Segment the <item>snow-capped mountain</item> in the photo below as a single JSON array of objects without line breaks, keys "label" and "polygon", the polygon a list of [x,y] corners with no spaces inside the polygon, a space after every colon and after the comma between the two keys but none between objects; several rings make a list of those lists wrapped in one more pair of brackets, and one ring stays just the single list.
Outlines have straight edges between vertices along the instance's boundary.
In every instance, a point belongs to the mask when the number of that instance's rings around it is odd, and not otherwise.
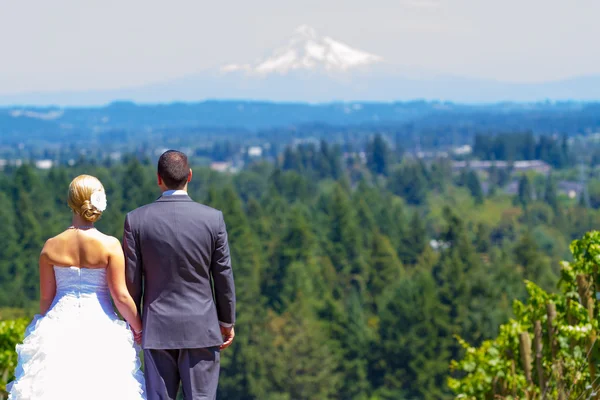
[{"label": "snow-capped mountain", "polygon": [[128,100],[141,103],[194,102],[208,99],[301,102],[364,101],[402,101],[418,99],[474,103],[507,101],[530,102],[549,100],[571,100],[600,101],[600,76],[586,76],[551,82],[520,84],[444,75],[418,68],[411,68],[388,63],[381,57],[356,48],[327,36],[319,36],[314,29],[304,24],[297,28],[286,44],[253,63],[229,64],[196,74],[165,82],[136,87],[92,91],[27,93],[9,96],[0,96],[0,105],[47,105],[74,106],[106,104],[116,100]]},{"label": "snow-capped mountain", "polygon": [[295,30],[294,34],[285,46],[275,50],[271,55],[252,64],[231,64],[221,67],[222,72],[244,71],[250,74],[265,75],[276,73],[281,75],[285,75],[292,71],[303,70],[315,71],[320,70],[332,72],[347,71],[379,63],[383,60],[382,57],[360,50],[326,36],[322,37],[318,35],[315,29],[307,25],[301,25]]}]

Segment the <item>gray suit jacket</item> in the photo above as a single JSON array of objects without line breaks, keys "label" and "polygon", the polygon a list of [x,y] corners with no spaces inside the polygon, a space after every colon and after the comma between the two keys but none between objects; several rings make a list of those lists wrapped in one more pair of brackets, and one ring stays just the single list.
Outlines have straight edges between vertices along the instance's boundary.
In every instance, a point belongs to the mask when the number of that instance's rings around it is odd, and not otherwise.
[{"label": "gray suit jacket", "polygon": [[128,288],[140,312],[142,302],[143,336],[142,347],[146,349],[177,349],[210,347],[222,344],[219,322],[232,325],[235,321],[235,293],[226,228],[222,212],[192,201],[188,195],[161,196],[157,201],[130,212],[125,221],[123,244],[126,262],[126,275]]}]

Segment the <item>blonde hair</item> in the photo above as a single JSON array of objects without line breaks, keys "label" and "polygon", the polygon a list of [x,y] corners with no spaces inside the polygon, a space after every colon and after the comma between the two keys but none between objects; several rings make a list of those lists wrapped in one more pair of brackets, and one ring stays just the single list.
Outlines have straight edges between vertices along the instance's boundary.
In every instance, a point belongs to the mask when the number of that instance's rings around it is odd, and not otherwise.
[{"label": "blonde hair", "polygon": [[72,211],[92,223],[96,222],[102,216],[102,212],[91,204],[91,197],[94,192],[100,191],[104,191],[104,188],[100,181],[95,177],[88,175],[81,175],[72,180],[69,186],[68,199],[68,204]]}]

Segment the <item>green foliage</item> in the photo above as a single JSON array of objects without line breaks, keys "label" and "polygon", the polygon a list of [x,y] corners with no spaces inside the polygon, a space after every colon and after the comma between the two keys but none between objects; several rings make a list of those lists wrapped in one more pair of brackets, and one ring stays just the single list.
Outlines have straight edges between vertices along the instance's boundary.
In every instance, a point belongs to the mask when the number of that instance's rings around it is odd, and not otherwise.
[{"label": "green foliage", "polygon": [[519,180],[518,189],[518,194],[517,201],[522,207],[526,207],[532,200],[534,195],[533,190],[532,184],[527,174],[523,174]]},{"label": "green foliage", "polygon": [[427,194],[427,180],[425,175],[423,166],[419,163],[410,162],[402,165],[392,173],[388,184],[391,191],[396,194],[406,199],[407,203],[417,205],[421,204],[425,201]]},{"label": "green foliage", "polygon": [[18,319],[16,320],[8,320],[0,321],[0,398],[6,397],[6,384],[14,379],[14,373],[17,363],[17,355],[15,351],[16,345],[22,342],[28,322],[26,319]]},{"label": "green foliage", "polygon": [[556,139],[549,136],[540,136],[537,140],[531,132],[524,133],[514,132],[494,136],[481,134],[475,135],[473,153],[482,159],[511,160],[509,161],[540,159],[558,168],[565,166],[568,161],[568,149],[565,142],[566,138]]},{"label": "green foliage", "polygon": [[[362,163],[360,156],[345,148],[349,168],[344,168],[339,146],[308,143],[289,148],[276,164],[256,163],[236,174],[224,174],[194,165],[194,177],[189,188],[191,198],[222,210],[228,230],[238,299],[237,337],[233,346],[223,353],[219,397],[235,400],[291,399],[448,399],[452,394],[446,383],[450,362],[468,353],[465,343],[481,347],[498,334],[498,326],[512,318],[518,322],[529,305],[512,310],[512,299],[523,301],[527,293],[522,280],[530,279],[544,289],[554,289],[560,274],[551,267],[563,257],[569,242],[600,223],[600,212],[559,201],[552,207],[552,194],[515,207],[508,195],[479,196],[478,177],[470,172],[462,188],[455,185],[451,167],[445,160],[428,164],[421,160],[408,160],[393,166],[395,154],[374,149],[369,166]],[[67,184],[81,172],[98,176],[107,189],[109,207],[97,225],[101,231],[120,238],[125,212],[158,198],[154,167],[148,161],[126,156],[122,162],[97,164],[80,159],[76,165],[40,171],[28,165],[0,172],[0,308],[0,319],[29,316],[38,299],[37,261],[43,241],[69,226],[70,212],[65,202]],[[576,303],[555,302],[560,319],[568,308],[572,316],[580,315]],[[577,280],[563,269],[563,285]],[[580,253],[591,254],[592,246],[581,245]],[[225,154],[233,150],[225,143],[219,151]],[[384,159],[388,175],[376,163]],[[0,364],[12,374],[13,364]],[[463,345],[454,339],[454,334],[464,339]],[[531,323],[520,322],[529,330]]]},{"label": "green foliage", "polygon": [[437,339],[450,337],[452,329],[449,306],[440,301],[435,280],[427,270],[417,270],[414,275],[404,277],[388,290],[388,297],[383,303],[380,314],[379,333],[381,344],[373,362],[372,371],[373,378],[378,389],[377,393],[383,398],[389,399],[446,398],[447,392],[443,382],[448,373],[447,364],[451,354],[450,341]]},{"label": "green foliage", "polygon": [[556,182],[550,174],[546,180],[544,192],[544,201],[555,211],[559,210],[558,196],[557,191]]},{"label": "green foliage", "polygon": [[477,204],[482,204],[484,199],[483,191],[481,185],[479,178],[476,172],[472,170],[463,171],[463,172],[460,178],[459,183],[467,188],[471,194]]},{"label": "green foliage", "polygon": [[339,372],[339,353],[334,342],[328,339],[326,331],[320,324],[305,314],[301,308],[292,307],[289,311],[281,315],[271,317],[268,330],[273,336],[267,371],[267,375],[272,386],[269,395],[264,398],[283,399],[335,399],[341,383],[341,376]]},{"label": "green foliage", "polygon": [[563,262],[561,273],[560,293],[549,293],[530,281],[526,281],[528,303],[514,301],[514,318],[500,327],[499,335],[494,340],[486,340],[478,347],[473,347],[458,335],[458,340],[466,353],[460,361],[452,361],[451,366],[454,376],[448,379],[449,386],[456,394],[457,399],[531,398],[540,397],[557,399],[578,398],[595,398],[593,393],[598,391],[598,373],[599,359],[596,339],[598,331],[598,310],[595,304],[595,296],[598,289],[598,267],[600,259],[600,232],[593,230],[571,244],[573,262]]},{"label": "green foliage", "polygon": [[367,157],[367,166],[372,173],[376,175],[387,175],[390,162],[390,151],[387,144],[381,134],[377,134],[368,144],[366,149]]}]

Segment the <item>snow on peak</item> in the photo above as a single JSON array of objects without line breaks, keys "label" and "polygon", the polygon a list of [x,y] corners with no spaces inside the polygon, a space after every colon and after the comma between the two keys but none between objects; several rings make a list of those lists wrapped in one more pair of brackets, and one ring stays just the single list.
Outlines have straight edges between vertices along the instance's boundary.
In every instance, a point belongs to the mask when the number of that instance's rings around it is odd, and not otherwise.
[{"label": "snow on peak", "polygon": [[301,25],[295,31],[293,35],[286,45],[274,51],[270,56],[263,59],[254,64],[234,64],[226,65],[221,68],[222,72],[244,71],[252,74],[265,75],[276,73],[283,75],[295,70],[312,70],[323,69],[327,71],[346,71],[351,69],[381,62],[383,58],[360,50],[355,49],[348,45],[328,37],[320,37],[314,28],[307,25]]}]

